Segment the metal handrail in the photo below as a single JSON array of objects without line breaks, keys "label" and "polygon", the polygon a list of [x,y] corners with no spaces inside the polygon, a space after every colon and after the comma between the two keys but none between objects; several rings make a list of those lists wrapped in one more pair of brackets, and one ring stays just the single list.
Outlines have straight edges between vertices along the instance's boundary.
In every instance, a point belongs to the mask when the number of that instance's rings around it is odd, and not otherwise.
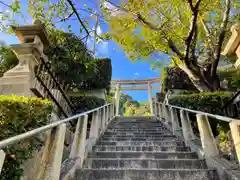
[{"label": "metal handrail", "polygon": [[0,141],[0,149],[4,148],[5,147],[16,143],[21,141],[32,137],[41,133],[46,132],[46,131],[54,128],[60,125],[68,122],[78,118],[86,115],[93,112],[98,111],[98,110],[103,108],[112,104],[113,103],[109,103],[109,104],[104,105],[100,107],[90,110],[86,112],[81,113],[68,118],[64,119],[60,121],[49,124],[35,129],[19,135],[14,136],[4,140]]},{"label": "metal handrail", "polygon": [[236,119],[224,116],[212,114],[210,113],[199,111],[186,108],[181,107],[168,104],[166,104],[154,101],[154,103],[160,104],[172,107],[178,109],[186,111],[197,114],[206,115],[206,116],[214,118],[222,121],[229,122],[229,123],[233,121],[240,120],[240,119]]}]

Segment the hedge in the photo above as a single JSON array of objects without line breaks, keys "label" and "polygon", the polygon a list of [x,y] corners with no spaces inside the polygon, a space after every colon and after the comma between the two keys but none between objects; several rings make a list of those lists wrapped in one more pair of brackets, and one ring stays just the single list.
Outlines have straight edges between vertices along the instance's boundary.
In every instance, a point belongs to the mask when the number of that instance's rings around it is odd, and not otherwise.
[{"label": "hedge", "polygon": [[185,107],[191,109],[207,112],[214,114],[224,115],[223,110],[220,108],[225,104],[231,99],[232,95],[232,93],[230,92],[199,92],[201,93],[183,94],[177,95],[169,99],[169,104],[176,105],[176,106]]},{"label": "hedge", "polygon": [[112,75],[112,71],[111,60],[107,58],[102,58],[104,59],[96,59],[92,62],[95,63],[96,70],[88,70],[85,75],[84,79],[81,79],[81,83],[80,81],[78,82],[77,83],[75,87],[79,89],[84,89],[88,90],[97,89],[107,89],[109,90],[111,82]]},{"label": "hedge", "polygon": [[[0,98],[0,140],[2,140],[34,129],[41,126],[45,125],[49,123],[50,117],[52,110],[52,106],[51,102],[47,100],[43,100],[39,98],[30,98],[19,96],[11,95],[13,96],[5,96],[1,95]],[[1,180],[19,180],[23,172],[23,170],[21,166],[24,161],[32,157],[32,153],[42,145],[34,138],[8,147],[4,149],[6,156],[3,168],[1,175]]]},{"label": "hedge", "polygon": [[165,93],[161,92],[160,93],[156,93],[156,96],[157,102],[163,102],[165,98]]},{"label": "hedge", "polygon": [[166,93],[167,89],[180,89],[189,90],[193,90],[197,91],[196,87],[193,84],[186,73],[178,67],[168,67],[164,70],[163,77],[163,87]]},{"label": "hedge", "polygon": [[96,108],[104,105],[105,104],[105,100],[94,96],[86,96],[82,95],[84,96],[73,97],[75,96],[70,97],[70,99],[73,105],[74,111],[76,113],[80,113]]},{"label": "hedge", "polygon": [[[183,94],[175,96],[169,99],[169,104],[195,110],[206,112],[214,114],[226,116],[225,111],[220,108],[229,101],[232,96],[232,92],[202,92],[198,93],[188,94],[185,95]],[[210,122],[214,135],[218,135],[218,129],[224,130],[226,132],[229,128],[228,123],[221,121],[215,119],[209,118]],[[196,118],[192,116],[192,120]],[[195,124],[195,128],[196,126],[196,122],[192,122]]]}]

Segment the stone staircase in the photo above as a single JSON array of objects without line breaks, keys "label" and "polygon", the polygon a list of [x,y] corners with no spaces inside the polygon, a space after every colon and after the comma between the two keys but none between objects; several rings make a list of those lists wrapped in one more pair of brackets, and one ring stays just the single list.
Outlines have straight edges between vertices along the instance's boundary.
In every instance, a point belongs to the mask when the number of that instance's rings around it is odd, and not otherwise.
[{"label": "stone staircase", "polygon": [[112,121],[108,126],[108,128],[104,134],[93,148],[92,153],[88,153],[88,157],[85,161],[82,169],[77,171],[75,180],[154,180],[218,180],[217,173],[213,170],[208,169],[204,159],[199,159],[197,153],[191,151],[189,147],[185,146],[184,142],[175,137],[170,130],[169,130],[159,121],[145,117],[145,119],[117,119]]}]

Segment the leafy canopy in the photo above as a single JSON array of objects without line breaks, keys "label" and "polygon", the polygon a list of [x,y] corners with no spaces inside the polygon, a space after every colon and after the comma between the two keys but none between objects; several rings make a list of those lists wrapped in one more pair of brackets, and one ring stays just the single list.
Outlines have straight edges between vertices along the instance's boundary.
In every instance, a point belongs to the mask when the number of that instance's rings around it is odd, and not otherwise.
[{"label": "leafy canopy", "polygon": [[[176,0],[130,0],[124,3],[122,0],[122,6],[106,0],[119,9],[120,10],[114,13],[107,8],[103,8],[104,12],[111,30],[105,35],[107,38],[115,40],[125,51],[131,59],[136,60],[143,58],[147,58],[156,52],[161,52],[165,53],[173,60],[178,63],[180,63],[179,58],[173,52],[168,45],[167,40],[171,40],[183,55],[184,55],[186,39],[189,33],[189,29],[191,22],[192,13],[187,0],[182,1]],[[198,32],[195,52],[198,54],[211,47],[210,46],[204,23],[210,30],[210,34],[213,45],[217,43],[216,38],[220,32],[220,25],[225,5],[225,1],[217,0],[202,0],[199,9],[199,15],[197,23],[198,27]],[[240,0],[233,0],[231,6],[231,14],[230,21],[233,22],[238,19],[240,14],[239,12]],[[197,1],[193,1],[194,4]]]}]

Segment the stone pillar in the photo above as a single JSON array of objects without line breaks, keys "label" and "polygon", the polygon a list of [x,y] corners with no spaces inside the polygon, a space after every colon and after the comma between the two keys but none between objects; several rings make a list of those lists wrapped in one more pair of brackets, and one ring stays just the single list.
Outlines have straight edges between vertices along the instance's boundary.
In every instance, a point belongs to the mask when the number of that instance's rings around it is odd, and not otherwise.
[{"label": "stone pillar", "polygon": [[232,54],[236,54],[238,58],[235,64],[233,65],[237,68],[240,68],[240,23],[238,23],[234,24],[231,28],[231,30],[232,34],[223,52],[222,51],[222,55],[229,56],[234,55]]},{"label": "stone pillar", "polygon": [[96,111],[94,112],[93,112],[92,116],[92,120],[90,129],[90,133],[89,137],[91,138],[95,138],[93,139],[97,138],[97,132],[96,128],[98,128],[97,125],[97,121],[96,123],[97,119],[97,111]]},{"label": "stone pillar", "polygon": [[219,152],[213,135],[212,130],[210,126],[210,124],[208,120],[208,117],[204,115],[198,114],[196,115],[197,119],[197,122],[200,135],[202,146],[203,150],[205,154],[205,156],[211,157],[218,156]]},{"label": "stone pillar", "polygon": [[0,173],[1,175],[1,171],[4,163],[5,157],[5,152],[2,150],[0,150]]},{"label": "stone pillar", "polygon": [[160,104],[159,105],[158,109],[159,108],[158,112],[159,110],[159,117],[161,117],[162,119],[163,115],[163,110],[162,106],[164,105]]},{"label": "stone pillar", "polygon": [[170,108],[171,118],[172,126],[173,134],[177,135],[176,134],[176,133],[179,129],[180,130],[179,120],[177,114],[177,110],[175,108],[171,107]]},{"label": "stone pillar", "polygon": [[155,103],[155,114],[158,118],[159,116],[159,103]]},{"label": "stone pillar", "polygon": [[165,122],[169,124],[170,122],[171,124],[171,114],[169,108],[170,107],[164,104],[163,105],[163,109]]},{"label": "stone pillar", "polygon": [[191,121],[189,116],[189,112],[185,111],[187,124],[189,124],[190,128],[189,129],[189,134],[191,138],[191,139],[195,139],[195,135],[193,131],[192,124],[191,126]]},{"label": "stone pillar", "polygon": [[44,179],[59,180],[60,176],[61,166],[63,153],[65,136],[66,130],[66,124],[61,124],[56,128],[52,129],[47,137],[47,140],[43,150],[41,162],[42,162],[41,166],[39,166],[38,173],[36,176],[37,178],[35,179]]},{"label": "stone pillar", "polygon": [[78,169],[82,168],[83,163],[85,158],[86,142],[87,129],[88,119],[88,115],[85,115],[83,119],[82,117],[82,124],[80,134],[80,141],[78,143],[78,153],[77,155],[78,159],[76,163],[76,168]]},{"label": "stone pillar", "polygon": [[151,83],[148,83],[148,95],[149,103],[150,111],[152,115],[154,114],[153,110],[153,106],[152,95],[152,90]]},{"label": "stone pillar", "polygon": [[235,148],[236,154],[238,159],[238,163],[240,166],[240,126],[238,120],[234,121],[233,121],[230,123],[229,124],[231,130],[232,138]]},{"label": "stone pillar", "polygon": [[190,142],[193,138],[194,139],[192,132],[192,127],[189,119],[187,114],[184,110],[180,110],[180,115],[182,127],[183,134],[185,141],[186,144],[189,145],[189,140]]},{"label": "stone pillar", "polygon": [[36,81],[35,76],[34,69],[39,63],[41,57],[45,58],[46,57],[43,52],[44,49],[48,49],[50,46],[45,29],[43,24],[37,23],[33,25],[27,25],[14,28],[14,30],[18,38],[21,42],[21,44],[11,45],[13,51],[16,55],[19,60],[19,64],[5,73],[1,79],[0,77],[0,94],[9,95],[13,94],[30,97],[35,96],[32,91],[34,91]]},{"label": "stone pillar", "polygon": [[116,116],[119,116],[119,111],[120,97],[120,84],[118,84],[116,85],[115,100],[115,104],[116,112]]}]

